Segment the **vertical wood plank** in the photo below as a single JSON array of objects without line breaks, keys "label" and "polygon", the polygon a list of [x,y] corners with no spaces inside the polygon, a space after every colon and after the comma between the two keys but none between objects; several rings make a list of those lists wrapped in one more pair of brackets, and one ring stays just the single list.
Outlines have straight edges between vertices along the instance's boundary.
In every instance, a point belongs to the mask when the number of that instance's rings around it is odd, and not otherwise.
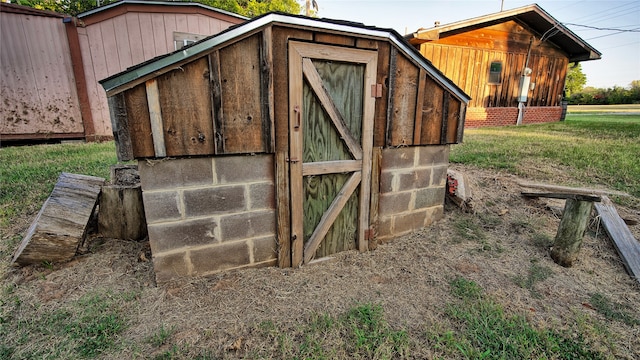
[{"label": "vertical wood plank", "polygon": [[457,99],[453,97],[449,94],[448,98],[449,98],[448,104],[447,127],[446,143],[449,144],[456,143],[458,131],[459,116],[460,106],[461,102]]},{"label": "vertical wood plank", "polygon": [[[366,94],[365,90],[363,111],[362,138],[362,153],[363,151],[362,177],[360,187],[359,225],[358,244],[359,251],[362,252],[369,250],[369,243],[370,225],[370,196],[372,180],[372,157],[373,135],[373,123],[376,109],[375,98],[370,94]],[[377,56],[373,56],[368,64],[366,64],[365,75],[365,89],[370,89],[372,85],[376,83],[377,78],[378,60]]]},{"label": "vertical wood plank", "polygon": [[447,144],[448,119],[448,115],[450,98],[450,93],[444,90],[442,101],[442,118],[441,116],[442,122],[441,131],[440,144]]},{"label": "vertical wood plank", "polygon": [[[303,103],[303,92],[302,59],[301,55],[291,47],[289,47],[288,59],[289,71],[289,133],[290,179],[290,188],[291,194],[303,194],[302,160],[303,148],[302,138],[303,132],[303,122],[293,121],[301,114]],[[298,267],[302,264],[303,258],[304,239],[303,212],[303,196],[291,197],[290,205],[291,217],[291,234],[292,244],[291,249],[292,267]]]},{"label": "vertical wood plank", "polygon": [[289,155],[287,151],[277,151],[275,156],[276,192],[277,223],[278,263],[280,268],[291,267],[291,234],[290,230],[291,226],[290,200],[289,177],[289,165],[288,161]]},{"label": "vertical wood plank", "polygon": [[403,55],[397,55],[397,63],[395,79],[395,87],[393,96],[393,100],[391,126],[391,146],[408,145],[412,145],[414,137],[414,127],[416,112],[417,88],[419,68],[416,66]]},{"label": "vertical wood plank", "polygon": [[272,44],[273,36],[271,27],[266,27],[263,31],[262,35],[261,54],[261,83],[262,87],[261,92],[262,110],[263,136],[264,150],[267,152],[273,152],[275,148],[274,104],[273,71],[273,57]]},{"label": "vertical wood plank", "polygon": [[460,102],[460,106],[458,122],[457,129],[457,143],[463,143],[464,127],[466,116],[466,110],[467,106],[464,102]]},{"label": "vertical wood plank", "polygon": [[417,88],[418,88],[416,103],[415,117],[414,122],[414,134],[413,145],[421,145],[422,126],[423,108],[424,98],[426,83],[426,71],[422,68],[420,68]]},{"label": "vertical wood plank", "polygon": [[209,155],[214,153],[213,124],[211,117],[211,95],[208,57],[202,57],[157,78],[159,92],[165,142],[167,156]]},{"label": "vertical wood plank", "polygon": [[259,34],[255,34],[238,42],[223,48],[219,50],[221,83],[221,104],[223,111],[222,124],[224,140],[224,153],[228,154],[239,153],[264,152],[266,148],[263,133],[263,119],[262,108],[260,50],[262,41]]},{"label": "vertical wood plank", "polygon": [[372,150],[371,184],[370,201],[370,213],[369,217],[370,227],[369,239],[368,240],[369,250],[373,250],[378,246],[374,236],[377,232],[378,222],[379,196],[380,192],[380,177],[382,157],[382,147],[374,147]]},{"label": "vertical wood plank", "polygon": [[131,142],[131,135],[129,127],[126,107],[125,102],[124,93],[120,93],[108,98],[108,102],[113,131],[118,159],[120,161],[126,161],[133,160],[133,148]]},{"label": "vertical wood plank", "polygon": [[387,103],[386,120],[386,124],[385,145],[389,147],[392,143],[391,138],[392,129],[391,128],[393,113],[393,100],[396,90],[397,63],[398,53],[397,49],[393,45],[390,49],[389,60],[389,69],[387,93]]},{"label": "vertical wood plank", "polygon": [[156,79],[151,79],[146,82],[146,90],[149,113],[154,147],[154,152],[156,157],[166,157],[166,150],[164,138],[164,132],[159,95],[158,86]]},{"label": "vertical wood plank", "polygon": [[441,139],[442,117],[442,100],[444,96],[444,91],[437,82],[435,82],[432,78],[427,76],[425,80],[425,93],[422,106],[422,125],[421,144],[425,145],[432,144],[439,144]]},{"label": "vertical wood plank", "polygon": [[387,42],[378,42],[378,67],[376,84],[382,84],[382,97],[376,99],[374,121],[374,127],[373,142],[374,146],[385,147],[388,114],[387,112],[389,101],[390,54],[391,48],[390,44]]},{"label": "vertical wood plank", "polygon": [[133,154],[134,158],[151,157],[155,156],[153,141],[148,102],[147,103],[146,86],[142,83],[124,93],[125,98],[127,115],[131,132],[135,136],[131,139],[133,150]]},{"label": "vertical wood plank", "polygon": [[216,50],[210,54],[210,77],[212,92],[212,106],[213,126],[215,146],[215,154],[224,154],[224,139],[223,116],[221,83],[219,51]]},{"label": "vertical wood plank", "polygon": [[313,36],[311,32],[297,29],[272,26],[273,56],[273,62],[278,65],[273,67],[273,74],[274,88],[273,92],[274,98],[275,143],[276,151],[284,151],[288,152],[289,142],[289,97],[288,70],[287,66],[288,62],[288,43],[289,39],[311,40]]}]

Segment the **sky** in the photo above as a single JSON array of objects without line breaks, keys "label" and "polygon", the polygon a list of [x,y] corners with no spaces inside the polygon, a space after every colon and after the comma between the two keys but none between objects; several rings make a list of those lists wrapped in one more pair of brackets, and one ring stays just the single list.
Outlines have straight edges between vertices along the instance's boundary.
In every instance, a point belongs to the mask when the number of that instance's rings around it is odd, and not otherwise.
[{"label": "sky", "polygon": [[[587,76],[587,86],[599,88],[610,88],[614,86],[628,87],[632,80],[640,80],[640,1],[592,0],[540,0],[536,1],[498,0],[371,0],[316,0],[319,8],[317,17],[354,21],[377,27],[394,29],[403,35],[424,28],[433,27],[435,21],[440,21],[441,25],[499,12],[502,4],[505,10],[536,3],[548,13],[601,53],[602,59],[582,62],[583,73]],[[633,30],[622,32],[615,30],[596,30],[589,27],[604,29]]]}]

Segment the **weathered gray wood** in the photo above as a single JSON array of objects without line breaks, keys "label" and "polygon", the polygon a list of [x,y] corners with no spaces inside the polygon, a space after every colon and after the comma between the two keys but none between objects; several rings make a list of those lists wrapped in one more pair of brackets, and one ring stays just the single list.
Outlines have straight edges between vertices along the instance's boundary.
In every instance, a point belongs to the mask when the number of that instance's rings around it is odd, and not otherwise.
[{"label": "weathered gray wood", "polygon": [[600,220],[609,236],[612,240],[617,251],[620,256],[627,271],[633,278],[640,282],[640,243],[635,238],[625,223],[618,214],[612,202],[607,196],[603,196],[601,203],[595,205],[596,210],[600,216]]},{"label": "weathered gray wood", "polygon": [[134,185],[114,185],[110,184],[103,187],[100,197],[100,205],[98,219],[98,225],[99,233],[103,236],[109,238],[129,240],[140,240],[146,236],[147,231],[140,184]]},{"label": "weathered gray wood", "polygon": [[128,161],[134,159],[133,149],[125,100],[124,93],[122,93],[108,98],[108,103],[113,132],[116,146],[116,150],[119,161]]},{"label": "weathered gray wood", "polygon": [[143,238],[147,235],[147,230],[140,183],[140,179],[137,165],[112,165],[110,171],[110,183],[103,186],[100,198],[100,202],[98,218],[98,228],[99,232],[103,237],[130,240],[139,240]]},{"label": "weathered gray wood", "polygon": [[73,257],[85,235],[87,224],[97,204],[99,194],[105,179],[91,176],[62,173],[51,194],[44,204],[13,257],[13,262],[23,265],[38,263],[67,261]]},{"label": "weathered gray wood", "polygon": [[580,194],[570,193],[548,193],[526,192],[522,192],[521,194],[526,197],[536,198],[539,197],[551,198],[560,199],[572,199],[582,201],[601,202],[601,196],[593,195]]},{"label": "weathered gray wood", "polygon": [[577,194],[594,195],[611,195],[626,196],[630,196],[629,194],[622,192],[610,190],[593,189],[585,188],[577,188],[562,186],[538,183],[522,182],[518,182],[519,186],[526,188],[545,190],[552,192],[565,193]]},{"label": "weathered gray wood", "polygon": [[580,201],[572,199],[567,199],[562,219],[559,226],[551,252],[551,256],[554,261],[560,265],[566,267],[570,267],[576,259],[580,249],[593,203],[589,201]]}]

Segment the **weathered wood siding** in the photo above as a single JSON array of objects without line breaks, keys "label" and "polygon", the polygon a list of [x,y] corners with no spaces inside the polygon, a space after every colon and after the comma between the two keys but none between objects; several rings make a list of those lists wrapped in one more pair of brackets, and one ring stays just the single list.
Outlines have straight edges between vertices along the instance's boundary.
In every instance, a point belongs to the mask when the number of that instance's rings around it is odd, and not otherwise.
[{"label": "weathered wood siding", "polygon": [[[375,147],[391,146],[436,145],[456,143],[461,140],[465,109],[465,103],[456,98],[416,63],[386,40],[371,39],[275,25],[267,27],[229,43],[223,44],[180,66],[175,65],[151,81],[158,82],[157,104],[149,101],[157,96],[149,93],[149,87],[141,83],[124,91],[119,108],[126,109],[126,117],[117,117],[121,123],[115,133],[127,132],[123,138],[130,137],[129,149],[118,149],[122,159],[151,157],[257,153],[279,153],[278,159],[288,157],[289,130],[288,77],[287,72],[288,42],[292,40],[312,41],[330,45],[338,45],[376,51],[378,59],[377,82],[382,89],[381,96],[376,99],[373,129]],[[363,96],[373,96],[370,89],[366,88]],[[154,125],[163,135],[154,134]]]},{"label": "weathered wood siding", "polygon": [[[447,37],[422,44],[420,48],[420,52],[473,99],[469,102],[469,107],[516,107],[517,103],[519,80],[526,62],[527,53],[532,34],[521,26],[512,21]],[[529,92],[527,106],[559,106],[562,95],[568,62],[567,55],[547,42],[541,42],[536,38],[533,43],[528,67],[532,69],[531,82],[536,84],[534,90]],[[488,82],[490,64],[494,61],[501,61],[503,65],[501,84],[491,86]]]},{"label": "weathered wood siding", "polygon": [[60,17],[48,17],[1,12],[0,25],[0,42],[2,46],[0,53],[0,63],[2,67],[0,74],[0,96],[2,100],[0,107],[0,134],[4,139],[17,138],[35,138],[56,137],[60,135],[69,135],[82,136],[84,130],[80,110],[65,27]]},{"label": "weathered wood siding", "polygon": [[98,81],[125,70],[129,67],[175,50],[173,32],[182,32],[209,36],[218,33],[232,25],[239,23],[242,19],[233,19],[227,16],[214,17],[198,13],[180,13],[181,9],[176,7],[160,10],[144,6],[130,7],[118,15],[108,14],[98,14],[83,19],[86,27],[77,27],[83,56],[83,61],[92,114],[97,135],[110,136],[112,132],[106,95]]}]

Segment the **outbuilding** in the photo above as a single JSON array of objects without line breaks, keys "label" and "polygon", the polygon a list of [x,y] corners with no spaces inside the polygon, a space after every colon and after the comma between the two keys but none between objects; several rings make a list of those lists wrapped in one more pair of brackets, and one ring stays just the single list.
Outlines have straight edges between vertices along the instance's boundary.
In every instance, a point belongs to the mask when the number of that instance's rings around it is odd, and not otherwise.
[{"label": "outbuilding", "polygon": [[269,13],[165,56],[138,65],[100,82],[107,93],[119,159],[138,160],[146,216],[157,281],[162,282],[184,276],[200,276],[235,268],[275,265],[296,267],[341,251],[373,249],[379,243],[426,226],[442,216],[450,144],[461,142],[468,96],[421,55],[395,31],[348,22]]},{"label": "outbuilding", "polygon": [[566,111],[566,101],[563,108],[563,96],[568,64],[599,59],[602,54],[536,4],[513,9],[447,24],[436,23],[434,27],[419,30],[405,36],[422,54],[474,99],[469,104],[466,127],[510,125],[558,121],[563,119]]},{"label": "outbuilding", "polygon": [[77,15],[76,17],[14,4],[0,2],[0,42],[5,50],[0,53],[0,62],[4,70],[0,73],[0,90],[3,104],[0,108],[0,137],[6,141],[81,139],[91,141],[111,139],[112,133],[106,96],[98,80],[125,70],[131,66],[174,51],[188,44],[246,21],[245,17],[197,3],[160,1],[120,0]]}]

